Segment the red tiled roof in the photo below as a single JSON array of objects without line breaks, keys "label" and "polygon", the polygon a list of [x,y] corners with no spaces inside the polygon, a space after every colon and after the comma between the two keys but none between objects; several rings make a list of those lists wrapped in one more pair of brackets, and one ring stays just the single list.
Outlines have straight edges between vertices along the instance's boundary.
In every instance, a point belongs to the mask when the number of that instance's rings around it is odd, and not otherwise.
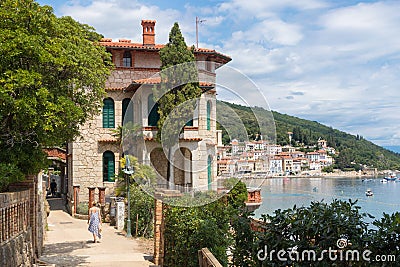
[{"label": "red tiled roof", "polygon": [[[144,45],[140,43],[131,43],[131,40],[125,39],[121,39],[117,42],[115,42],[110,38],[104,38],[99,41],[100,45],[111,48],[127,48],[139,50],[151,50],[158,51],[165,46],[164,44]],[[230,57],[221,53],[220,53],[213,49],[201,48],[195,48],[194,51],[195,53],[206,54],[214,54],[223,58],[228,62],[232,60],[231,59]],[[188,47],[189,50],[192,47]]]},{"label": "red tiled roof", "polygon": [[[153,85],[161,83],[161,78],[159,77],[153,77],[149,78],[133,80],[133,82],[131,83],[141,85],[146,84]],[[200,81],[199,84],[202,87],[213,87],[214,85],[213,83]]]},{"label": "red tiled roof", "polygon": [[[181,138],[178,140],[187,141],[200,141],[203,139],[201,138]],[[144,137],[144,140],[147,141],[153,141],[156,140],[152,137]]]},{"label": "red tiled roof", "polygon": [[47,155],[48,157],[53,158],[57,158],[62,160],[66,160],[66,151],[60,148],[55,147],[53,148],[45,148],[43,149]]},{"label": "red tiled roof", "polygon": [[108,143],[112,143],[117,142],[117,140],[113,138],[106,138],[102,139],[99,139],[98,142]]},{"label": "red tiled roof", "polygon": [[122,87],[107,87],[106,90],[109,91],[122,91],[126,88]]}]

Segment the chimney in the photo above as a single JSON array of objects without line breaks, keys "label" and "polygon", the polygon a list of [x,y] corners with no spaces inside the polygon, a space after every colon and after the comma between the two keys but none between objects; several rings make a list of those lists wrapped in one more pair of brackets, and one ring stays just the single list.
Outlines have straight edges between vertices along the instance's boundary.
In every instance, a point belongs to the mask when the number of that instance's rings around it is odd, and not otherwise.
[{"label": "chimney", "polygon": [[155,25],[156,21],[154,20],[143,20],[142,19],[141,24],[143,28],[143,45],[150,46],[154,46],[155,44]]}]

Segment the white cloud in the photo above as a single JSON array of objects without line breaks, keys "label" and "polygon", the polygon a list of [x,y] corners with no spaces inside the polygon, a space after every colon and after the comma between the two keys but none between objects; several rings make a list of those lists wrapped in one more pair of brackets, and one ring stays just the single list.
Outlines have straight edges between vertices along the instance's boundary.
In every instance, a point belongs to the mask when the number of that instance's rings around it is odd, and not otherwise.
[{"label": "white cloud", "polygon": [[140,19],[156,19],[156,43],[167,43],[168,34],[174,22],[178,21],[186,41],[189,45],[195,43],[195,16],[207,20],[199,27],[200,46],[215,49],[232,57],[232,61],[229,65],[237,68],[245,74],[250,76],[265,94],[272,108],[281,112],[318,121],[349,132],[362,135],[381,144],[400,144],[400,126],[396,123],[400,118],[400,95],[398,89],[400,85],[400,34],[400,1],[379,1],[343,6],[334,1],[304,0],[267,0],[263,1],[249,0],[233,0],[224,2],[216,6],[210,4],[190,2],[180,9],[163,9],[155,5],[148,5],[143,2],[124,0],[94,0],[85,6],[77,2],[64,6],[61,10],[62,15],[69,15],[82,22],[94,25],[99,32],[110,38],[128,38],[136,42],[142,42]]},{"label": "white cloud", "polygon": [[179,11],[171,9],[163,10],[156,6],[149,6],[136,1],[116,0],[93,0],[90,4],[86,5],[75,3],[61,7],[61,15],[68,15],[81,22],[95,26],[96,30],[106,37],[115,39],[122,38],[132,39],[133,42],[142,42],[142,29],[140,24],[142,19],[151,19],[157,20],[156,27],[156,43],[166,43],[168,40],[168,34],[173,24],[181,16]]}]

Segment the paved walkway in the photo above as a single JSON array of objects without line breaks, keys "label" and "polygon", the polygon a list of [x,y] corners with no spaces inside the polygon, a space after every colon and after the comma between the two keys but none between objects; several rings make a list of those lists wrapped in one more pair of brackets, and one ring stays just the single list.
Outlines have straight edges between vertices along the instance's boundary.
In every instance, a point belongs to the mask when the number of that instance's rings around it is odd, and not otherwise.
[{"label": "paved walkway", "polygon": [[48,220],[48,228],[44,252],[39,260],[46,263],[61,267],[80,266],[116,266],[120,267],[127,266],[151,266],[154,264],[149,261],[153,256],[145,253],[146,249],[145,242],[131,238],[127,238],[113,227],[103,223],[102,238],[99,243],[93,243],[93,235],[87,230],[88,225],[86,220],[80,220],[72,217],[62,209],[61,199],[49,199],[51,210]]}]

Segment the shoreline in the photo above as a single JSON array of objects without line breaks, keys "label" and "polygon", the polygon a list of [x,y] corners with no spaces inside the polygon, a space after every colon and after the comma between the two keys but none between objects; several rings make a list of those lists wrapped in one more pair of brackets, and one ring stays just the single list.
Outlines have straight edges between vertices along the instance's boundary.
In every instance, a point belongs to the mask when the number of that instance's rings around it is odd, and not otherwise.
[{"label": "shoreline", "polygon": [[256,174],[252,176],[252,175],[248,176],[244,176],[238,179],[259,179],[280,178],[345,178],[343,177],[354,178],[358,177],[377,178],[382,177],[385,175],[382,173],[363,173],[355,171],[348,171],[350,172],[342,171],[339,171],[331,173],[311,172],[307,174],[291,175],[272,175],[260,176]]}]

